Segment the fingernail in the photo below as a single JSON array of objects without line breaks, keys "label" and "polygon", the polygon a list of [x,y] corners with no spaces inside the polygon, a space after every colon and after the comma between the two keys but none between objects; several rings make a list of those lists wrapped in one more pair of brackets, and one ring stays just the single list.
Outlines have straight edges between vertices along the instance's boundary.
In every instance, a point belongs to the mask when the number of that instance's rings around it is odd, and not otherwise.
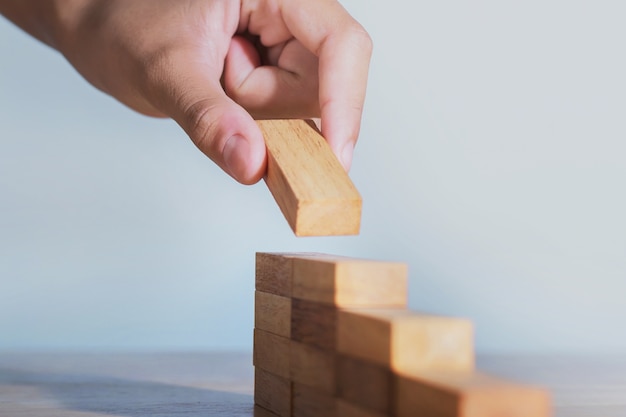
[{"label": "fingernail", "polygon": [[226,141],[223,152],[224,161],[230,175],[234,177],[237,181],[242,181],[245,174],[248,157],[250,153],[250,145],[247,139],[241,135],[235,134]]},{"label": "fingernail", "polygon": [[353,157],[354,147],[351,143],[347,143],[343,148],[340,155],[340,160],[343,166],[347,173],[349,171],[351,166]]}]

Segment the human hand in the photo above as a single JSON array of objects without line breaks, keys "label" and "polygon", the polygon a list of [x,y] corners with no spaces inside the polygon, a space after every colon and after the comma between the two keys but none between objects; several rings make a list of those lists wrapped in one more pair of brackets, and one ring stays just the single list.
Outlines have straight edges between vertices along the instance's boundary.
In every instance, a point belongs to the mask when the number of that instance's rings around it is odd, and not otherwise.
[{"label": "human hand", "polygon": [[219,166],[242,184],[256,183],[266,172],[266,154],[263,138],[251,115],[258,118],[298,118],[321,117],[323,135],[346,169],[350,167],[353,149],[358,136],[371,52],[371,40],[363,28],[334,0],[112,0],[79,0],[83,2],[77,19],[67,19],[67,28],[56,45],[87,80],[138,112],[155,117],[172,117],[186,132],[197,146]]}]

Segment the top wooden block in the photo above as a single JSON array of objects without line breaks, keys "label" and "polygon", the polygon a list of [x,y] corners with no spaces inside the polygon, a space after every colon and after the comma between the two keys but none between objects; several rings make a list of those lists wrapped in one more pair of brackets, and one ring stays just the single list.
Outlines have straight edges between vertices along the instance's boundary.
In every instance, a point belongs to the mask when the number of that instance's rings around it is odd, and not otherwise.
[{"label": "top wooden block", "polygon": [[265,180],[267,185],[292,229],[297,236],[355,235],[359,233],[362,201],[356,188],[324,139],[313,126],[302,120],[266,120],[257,122],[265,138],[268,156],[268,165]]},{"label": "top wooden block", "polygon": [[406,263],[383,262],[312,253],[256,253],[256,290],[282,296],[334,305],[340,307],[405,307],[407,303],[408,281]]}]

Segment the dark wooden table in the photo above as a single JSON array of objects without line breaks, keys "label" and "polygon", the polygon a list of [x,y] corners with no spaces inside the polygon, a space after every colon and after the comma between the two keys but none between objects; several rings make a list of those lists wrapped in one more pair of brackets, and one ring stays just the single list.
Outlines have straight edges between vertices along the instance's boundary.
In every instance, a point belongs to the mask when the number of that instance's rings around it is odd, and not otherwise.
[{"label": "dark wooden table", "polygon": [[[0,353],[0,417],[129,417],[192,416],[249,417],[253,416],[253,372],[250,353],[227,353],[129,354],[74,354]],[[551,389],[556,409],[555,417],[626,417],[626,357],[576,357],[570,356],[532,357],[490,356],[479,358],[479,367],[494,374],[525,382],[543,385]]]}]

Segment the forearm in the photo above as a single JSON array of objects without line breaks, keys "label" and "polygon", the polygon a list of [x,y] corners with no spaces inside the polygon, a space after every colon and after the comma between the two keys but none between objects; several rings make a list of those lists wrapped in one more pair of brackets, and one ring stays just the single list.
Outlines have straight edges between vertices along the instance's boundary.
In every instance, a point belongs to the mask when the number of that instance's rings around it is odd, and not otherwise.
[{"label": "forearm", "polygon": [[90,0],[0,0],[0,13],[15,24],[36,38],[53,48],[61,50],[66,41],[77,25],[82,12]]}]

